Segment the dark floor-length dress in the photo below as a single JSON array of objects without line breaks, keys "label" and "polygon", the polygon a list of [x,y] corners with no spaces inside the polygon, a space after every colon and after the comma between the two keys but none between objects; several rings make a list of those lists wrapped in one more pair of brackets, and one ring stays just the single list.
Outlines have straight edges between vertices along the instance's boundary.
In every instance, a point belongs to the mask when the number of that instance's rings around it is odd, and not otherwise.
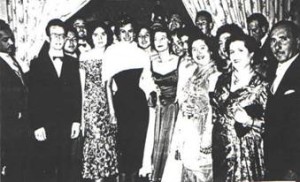
[{"label": "dark floor-length dress", "polygon": [[142,161],[145,141],[147,130],[149,113],[145,94],[139,87],[139,82],[141,74],[143,70],[141,67],[136,69],[124,70],[114,75],[113,78],[116,83],[118,89],[113,98],[114,106],[118,124],[117,145],[118,154],[119,170],[122,173],[130,173],[137,172],[142,165]]}]

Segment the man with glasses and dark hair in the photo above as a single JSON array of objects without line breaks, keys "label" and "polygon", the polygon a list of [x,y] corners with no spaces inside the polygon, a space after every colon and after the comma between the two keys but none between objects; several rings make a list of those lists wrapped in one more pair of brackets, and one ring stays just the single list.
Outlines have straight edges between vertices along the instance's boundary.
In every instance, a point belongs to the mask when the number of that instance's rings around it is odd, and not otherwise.
[{"label": "man with glasses and dark hair", "polygon": [[79,73],[79,66],[78,61],[71,57],[64,54],[63,49],[66,35],[64,23],[58,19],[53,19],[48,24],[46,28],[46,33],[49,40],[49,49],[41,53],[36,59],[32,60],[30,67],[29,80],[29,106],[30,118],[35,137],[35,141],[33,145],[34,149],[34,154],[33,165],[36,175],[34,180],[41,182],[49,180],[51,181],[66,182],[70,182],[70,170],[71,140],[77,138],[80,131],[81,109],[81,91]]}]

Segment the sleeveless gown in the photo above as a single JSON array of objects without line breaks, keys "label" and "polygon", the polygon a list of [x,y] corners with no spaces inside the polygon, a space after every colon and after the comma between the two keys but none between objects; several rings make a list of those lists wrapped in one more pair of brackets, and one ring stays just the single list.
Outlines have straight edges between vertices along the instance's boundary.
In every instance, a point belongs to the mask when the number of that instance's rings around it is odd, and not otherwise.
[{"label": "sleeveless gown", "polygon": [[119,171],[123,173],[130,173],[138,171],[142,164],[143,153],[148,124],[149,111],[148,109],[146,97],[144,92],[140,89],[139,84],[140,77],[143,70],[142,68],[137,68],[123,71],[116,74],[113,78],[117,85],[118,89],[113,98],[114,106],[118,124],[117,145],[118,153]]},{"label": "sleeveless gown", "polygon": [[178,77],[178,68],[164,75],[155,72],[153,69],[151,64],[152,77],[155,83],[158,87],[160,91],[159,102],[161,103],[156,108],[156,119],[155,124],[154,143],[152,161],[153,161],[154,169],[152,176],[152,181],[160,181],[162,177],[166,162],[167,157],[169,152],[170,145],[176,120],[178,109],[178,105],[175,103],[177,87]]}]

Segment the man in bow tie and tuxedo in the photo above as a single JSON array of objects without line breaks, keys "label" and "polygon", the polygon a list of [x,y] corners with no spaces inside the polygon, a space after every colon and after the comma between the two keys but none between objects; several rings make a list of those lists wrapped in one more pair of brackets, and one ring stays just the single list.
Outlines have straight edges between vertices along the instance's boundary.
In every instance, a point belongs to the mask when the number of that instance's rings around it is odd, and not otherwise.
[{"label": "man in bow tie and tuxedo", "polygon": [[265,120],[266,118],[265,135],[265,161],[267,169],[267,180],[300,180],[300,98],[300,66],[299,45],[300,41],[298,28],[292,21],[281,21],[275,24],[270,33],[270,48],[274,57],[278,63],[277,69],[273,70],[275,77],[270,84],[270,92],[267,103]]},{"label": "man in bow tie and tuxedo", "polygon": [[25,178],[26,165],[27,163],[29,135],[28,110],[28,90],[24,75],[20,66],[14,57],[15,46],[14,41],[14,36],[8,24],[7,24],[2,20],[0,20],[0,126],[1,130],[0,132],[1,144],[0,148],[1,152],[0,164],[1,168],[1,176],[0,181],[5,182],[24,182]]},{"label": "man in bow tie and tuxedo", "polygon": [[62,182],[66,182],[70,181],[70,169],[71,141],[78,137],[80,130],[81,108],[81,91],[79,73],[79,63],[71,57],[64,54],[63,49],[66,34],[63,22],[57,18],[49,22],[46,28],[46,33],[49,40],[49,49],[39,54],[39,56],[31,62],[29,78],[29,95],[30,117],[36,141],[34,145],[35,154],[33,166],[35,167],[36,181],[42,182],[46,180]]}]

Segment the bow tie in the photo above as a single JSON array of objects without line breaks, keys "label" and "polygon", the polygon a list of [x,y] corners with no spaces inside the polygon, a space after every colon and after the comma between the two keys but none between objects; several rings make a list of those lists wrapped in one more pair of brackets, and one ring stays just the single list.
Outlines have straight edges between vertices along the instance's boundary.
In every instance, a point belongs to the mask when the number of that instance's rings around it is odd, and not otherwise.
[{"label": "bow tie", "polygon": [[62,60],[63,56],[53,56],[53,60],[54,62],[57,58],[58,59]]},{"label": "bow tie", "polygon": [[88,45],[85,43],[80,43],[82,44],[78,44],[78,46],[81,46],[86,47]]}]

